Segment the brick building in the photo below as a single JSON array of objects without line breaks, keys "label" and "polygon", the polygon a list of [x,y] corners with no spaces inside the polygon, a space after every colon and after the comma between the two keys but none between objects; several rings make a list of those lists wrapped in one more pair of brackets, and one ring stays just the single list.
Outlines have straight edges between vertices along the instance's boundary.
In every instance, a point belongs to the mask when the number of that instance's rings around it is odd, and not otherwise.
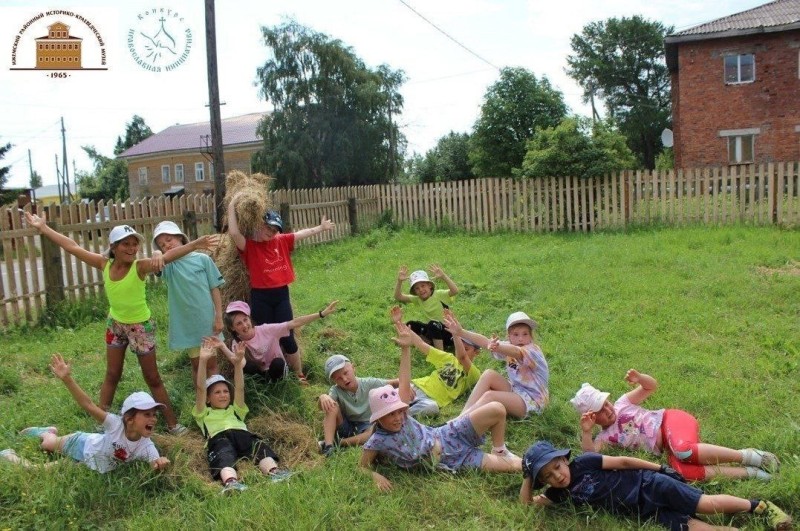
[{"label": "brick building", "polygon": [[[214,193],[214,182],[209,121],[191,124],[175,125],[155,134],[120,154],[119,157],[127,160],[130,192],[131,197],[142,197],[165,194],[170,195],[185,193],[190,194]],[[248,173],[252,172],[251,162],[253,154],[263,148],[263,141],[257,134],[258,125],[265,113],[253,113],[221,120],[225,171],[239,170]]]},{"label": "brick building", "polygon": [[684,168],[800,160],[800,0],[777,0],[758,7],[722,18],[667,36],[665,40],[667,65],[671,73],[675,166]]},{"label": "brick building", "polygon": [[48,35],[36,39],[36,69],[82,69],[81,56],[82,39],[69,34],[69,26],[61,22],[56,22],[48,27]]}]

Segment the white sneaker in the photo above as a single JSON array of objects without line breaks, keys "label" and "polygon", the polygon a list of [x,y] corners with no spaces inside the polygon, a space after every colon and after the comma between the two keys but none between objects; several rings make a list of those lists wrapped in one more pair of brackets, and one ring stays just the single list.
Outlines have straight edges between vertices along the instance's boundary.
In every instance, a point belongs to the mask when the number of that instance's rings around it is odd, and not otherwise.
[{"label": "white sneaker", "polygon": [[168,433],[171,435],[176,436],[180,436],[185,435],[189,431],[187,427],[179,423],[172,428],[168,429]]}]

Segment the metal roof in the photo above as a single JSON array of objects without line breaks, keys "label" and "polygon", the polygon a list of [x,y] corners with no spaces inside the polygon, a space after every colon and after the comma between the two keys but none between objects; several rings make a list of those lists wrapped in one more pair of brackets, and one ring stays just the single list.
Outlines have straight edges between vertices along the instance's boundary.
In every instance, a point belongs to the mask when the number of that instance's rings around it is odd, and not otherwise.
[{"label": "metal roof", "polygon": [[696,40],[749,34],[763,32],[783,31],[789,29],[800,28],[800,0],[776,0],[757,7],[721,18],[680,31],[666,37],[666,42],[681,42],[685,40]]},{"label": "metal roof", "polygon": [[[120,154],[119,158],[123,158],[167,152],[184,150],[195,151],[210,149],[210,126],[208,121],[189,124],[177,124],[151,136]],[[257,129],[260,122],[267,113],[251,113],[244,115],[228,118],[221,120],[223,146],[228,147],[244,144],[259,143],[263,141],[257,134]]]}]

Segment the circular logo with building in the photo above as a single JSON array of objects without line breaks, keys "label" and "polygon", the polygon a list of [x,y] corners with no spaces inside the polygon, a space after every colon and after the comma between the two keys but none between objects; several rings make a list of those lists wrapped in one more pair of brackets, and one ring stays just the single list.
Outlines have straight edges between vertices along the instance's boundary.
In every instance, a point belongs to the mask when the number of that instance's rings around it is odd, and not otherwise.
[{"label": "circular logo with building", "polygon": [[143,69],[153,72],[168,72],[176,69],[186,62],[193,45],[192,31],[183,15],[175,9],[164,7],[158,7],[139,12],[127,33],[127,47],[133,60]]}]

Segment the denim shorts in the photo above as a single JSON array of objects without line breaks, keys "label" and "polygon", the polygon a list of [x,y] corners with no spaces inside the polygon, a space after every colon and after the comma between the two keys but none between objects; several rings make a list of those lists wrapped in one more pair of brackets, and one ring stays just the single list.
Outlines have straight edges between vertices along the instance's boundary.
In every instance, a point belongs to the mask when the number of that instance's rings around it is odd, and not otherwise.
[{"label": "denim shorts", "polygon": [[373,425],[367,421],[362,422],[356,421],[350,421],[345,417],[343,417],[343,422],[337,426],[336,434],[339,439],[344,439],[358,435],[368,430]]},{"label": "denim shorts", "polygon": [[62,447],[61,452],[65,455],[79,462],[84,462],[84,448],[89,435],[88,433],[80,432],[75,432],[65,436],[62,440]]}]

